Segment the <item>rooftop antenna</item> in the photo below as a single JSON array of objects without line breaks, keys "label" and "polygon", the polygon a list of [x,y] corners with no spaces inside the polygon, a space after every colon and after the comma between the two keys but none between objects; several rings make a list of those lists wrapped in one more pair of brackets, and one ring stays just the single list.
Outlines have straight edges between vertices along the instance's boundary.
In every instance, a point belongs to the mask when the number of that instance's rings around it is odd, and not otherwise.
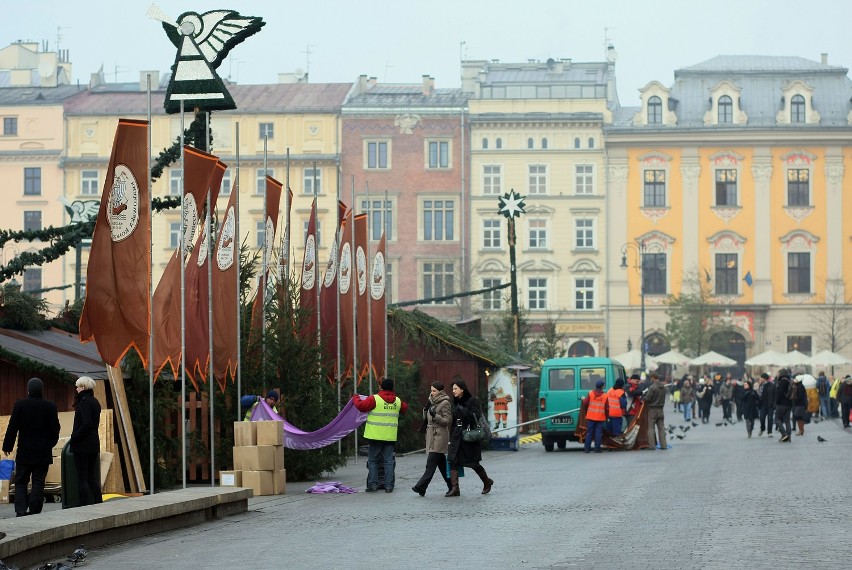
[{"label": "rooftop antenna", "polygon": [[56,52],[59,53],[60,51],[61,44],[63,37],[62,30],[69,29],[69,27],[63,26],[57,26],[56,47]]},{"label": "rooftop antenna", "polygon": [[384,82],[387,83],[388,79],[388,69],[392,69],[396,66],[390,65],[389,61],[386,61]]},{"label": "rooftop antenna", "polygon": [[310,57],[311,53],[311,48],[317,45],[307,44],[306,49],[303,53],[305,53],[306,57],[306,68],[305,68],[307,76],[310,77],[310,66],[311,62]]}]

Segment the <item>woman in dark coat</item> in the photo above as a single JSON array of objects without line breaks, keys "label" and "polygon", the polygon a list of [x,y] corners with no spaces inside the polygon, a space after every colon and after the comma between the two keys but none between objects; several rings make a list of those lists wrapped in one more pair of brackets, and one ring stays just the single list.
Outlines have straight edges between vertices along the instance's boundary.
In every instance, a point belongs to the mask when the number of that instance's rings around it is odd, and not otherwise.
[{"label": "woman in dark coat", "polygon": [[452,391],[454,399],[453,416],[448,453],[451,469],[451,489],[447,492],[446,497],[460,496],[458,470],[459,466],[472,468],[484,483],[482,494],[489,493],[494,483],[488,476],[484,468],[480,465],[481,457],[481,448],[479,442],[465,442],[462,438],[462,433],[465,429],[476,428],[481,411],[477,399],[472,396],[463,380],[453,382]]},{"label": "woman in dark coat", "polygon": [[70,439],[70,445],[77,474],[80,506],[102,503],[102,496],[99,477],[99,458],[100,448],[98,431],[100,418],[101,406],[93,394],[94,380],[85,376],[79,378],[76,383],[75,413],[72,433]]},{"label": "woman in dark coat", "polygon": [[792,381],[790,390],[791,394],[792,408],[792,418],[798,428],[797,436],[804,436],[804,426],[806,421],[807,407],[808,402],[806,390],[803,384],[801,375],[797,375]]},{"label": "woman in dark coat", "polygon": [[754,389],[751,380],[746,380],[743,385],[744,389],[741,401],[743,416],[746,422],[747,436],[751,438],[754,425],[755,419],[759,417],[760,397]]},{"label": "woman in dark coat", "polygon": [[438,468],[449,490],[453,487],[446,473],[446,457],[449,441],[449,427],[452,421],[452,415],[450,399],[445,391],[443,383],[435,381],[431,384],[428,402],[423,411],[423,419],[426,423],[426,443],[427,461],[424,473],[412,490],[421,496],[425,495],[426,490],[434,475]]}]

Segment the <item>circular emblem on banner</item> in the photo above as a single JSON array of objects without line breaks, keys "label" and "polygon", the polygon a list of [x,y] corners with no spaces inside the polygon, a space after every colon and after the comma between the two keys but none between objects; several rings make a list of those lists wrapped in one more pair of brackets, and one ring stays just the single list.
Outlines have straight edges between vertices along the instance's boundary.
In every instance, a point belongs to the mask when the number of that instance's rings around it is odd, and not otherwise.
[{"label": "circular emblem on banner", "polygon": [[112,241],[118,242],[127,238],[135,231],[139,220],[139,190],[137,182],[131,170],[125,164],[118,164],[114,170],[113,183],[109,192],[107,212],[107,221],[110,227]]},{"label": "circular emblem on banner", "polygon": [[324,277],[324,287],[328,288],[332,286],[337,270],[338,243],[335,240],[332,245],[327,268]]},{"label": "circular emblem on banner", "polygon": [[370,292],[372,299],[378,301],[382,299],[385,291],[385,260],[382,252],[377,252],[374,260],[370,285]]},{"label": "circular emblem on banner", "polygon": [[356,264],[357,274],[358,294],[359,296],[364,294],[366,289],[366,275],[367,263],[365,254],[363,248],[358,247],[356,253]]},{"label": "circular emblem on banner", "polygon": [[217,246],[216,255],[216,259],[219,270],[224,271],[230,268],[234,262],[235,240],[235,217],[233,205],[228,209]]},{"label": "circular emblem on banner", "polygon": [[199,244],[199,250],[197,260],[196,259],[197,266],[201,267],[205,263],[207,259],[208,251],[208,237],[209,217],[205,217],[204,224],[202,228],[202,235]]},{"label": "circular emblem on banner", "polygon": [[273,223],[271,217],[267,217],[265,232],[266,258],[268,264],[271,264],[273,260],[273,251],[274,235],[275,231]]},{"label": "circular emblem on banner", "polygon": [[340,257],[340,272],[339,277],[340,289],[340,293],[344,294],[348,293],[351,285],[352,262],[351,257],[351,247],[349,242],[345,242],[341,248]]},{"label": "circular emblem on banner", "polygon": [[184,197],[183,213],[184,231],[184,255],[186,255],[191,251],[194,238],[198,224],[198,212],[195,198],[191,193],[187,193]]},{"label": "circular emblem on banner", "polygon": [[309,235],[306,240],[304,260],[302,276],[302,289],[307,290],[312,290],[315,285],[315,266],[316,262],[315,257],[315,235]]}]

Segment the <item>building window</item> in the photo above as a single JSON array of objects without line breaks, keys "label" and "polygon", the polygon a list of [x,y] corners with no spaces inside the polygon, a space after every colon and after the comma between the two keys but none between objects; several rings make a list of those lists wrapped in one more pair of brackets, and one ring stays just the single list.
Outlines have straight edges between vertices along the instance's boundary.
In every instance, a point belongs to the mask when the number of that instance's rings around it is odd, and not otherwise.
[{"label": "building window", "polygon": [[393,204],[391,200],[371,199],[370,201],[364,200],[361,201],[361,207],[363,212],[368,212],[370,239],[375,240],[379,240],[383,230],[388,241],[393,240]]},{"label": "building window", "polygon": [[715,254],[715,293],[718,295],[736,295],[738,292],[738,279],[737,254]]},{"label": "building window", "polygon": [[[322,222],[317,218],[315,229],[315,246],[318,250],[320,248],[322,243],[321,236]],[[307,239],[308,231],[309,220],[303,220],[303,237],[302,244],[306,243]]]},{"label": "building window", "polygon": [[[483,310],[502,310],[502,302],[501,289],[497,290],[489,291],[482,294],[482,306]],[[482,289],[500,286],[502,283],[502,279],[482,279]]]},{"label": "building window", "polygon": [[40,299],[42,295],[40,291],[42,288],[42,268],[28,268],[24,270],[23,279],[23,290]]},{"label": "building window", "polygon": [[428,141],[428,167],[432,169],[444,169],[449,168],[449,141]]},{"label": "building window", "polygon": [[3,117],[3,135],[8,136],[13,136],[17,135],[18,128],[18,124],[17,117]]},{"label": "building window", "polygon": [[499,219],[495,220],[489,220],[487,219],[482,221],[483,225],[483,248],[489,249],[501,248],[501,222]]},{"label": "building window", "polygon": [[805,114],[806,110],[805,105],[805,98],[801,95],[794,95],[791,99],[791,123],[805,123],[806,119]]},{"label": "building window", "polygon": [[24,231],[37,231],[42,229],[42,211],[24,211]]},{"label": "building window", "polygon": [[534,147],[534,143],[533,138],[528,138],[527,144],[527,148],[529,149],[533,149]]},{"label": "building window", "polygon": [[547,149],[548,147],[548,139],[546,138],[542,138],[541,143],[541,148],[543,149]]},{"label": "building window", "polygon": [[528,165],[529,177],[529,189],[528,194],[532,195],[535,194],[546,194],[547,190],[547,169],[546,165]]},{"label": "building window", "polygon": [[322,168],[305,168],[303,171],[303,188],[305,194],[318,194],[322,193]]},{"label": "building window", "polygon": [[648,101],[648,105],[647,120],[648,124],[662,124],[662,102],[659,96],[651,96]]},{"label": "building window", "polygon": [[387,299],[388,304],[395,302],[393,294],[394,288],[394,276],[393,263],[386,261],[385,266],[385,272],[386,270],[385,279],[386,284],[385,288],[385,292]]},{"label": "building window", "polygon": [[[266,224],[262,221],[256,221],[256,247],[261,248],[265,245],[265,232]],[[261,254],[262,257],[262,251]]]},{"label": "building window", "polygon": [[498,137],[495,144],[496,149],[502,149],[502,139]]},{"label": "building window", "polygon": [[812,336],[787,336],[787,353],[796,350],[810,356],[812,352]]},{"label": "building window", "polygon": [[265,195],[266,185],[266,176],[274,177],[274,169],[267,169],[265,170],[261,168],[256,170],[256,194],[261,195]]},{"label": "building window", "polygon": [[715,171],[715,184],[716,206],[737,206],[737,170],[733,169],[720,169]]},{"label": "building window", "polygon": [[180,169],[174,168],[170,170],[169,187],[169,194],[173,196],[181,196],[181,173]]},{"label": "building window", "polygon": [[24,195],[31,196],[37,196],[42,194],[41,186],[42,181],[41,178],[41,167],[26,167],[24,170]]},{"label": "building window", "polygon": [[531,310],[546,310],[547,306],[547,278],[528,278],[528,308]]},{"label": "building window", "polygon": [[547,247],[547,221],[543,219],[531,219],[528,221],[529,237],[529,247],[531,248],[542,249]]},{"label": "building window", "polygon": [[231,169],[226,169],[223,175],[222,181],[220,187],[220,195],[230,195],[232,186],[231,177]]},{"label": "building window", "polygon": [[589,278],[579,278],[575,280],[575,308],[578,310],[594,310],[594,280]]},{"label": "building window", "polygon": [[423,218],[424,240],[429,241],[454,240],[454,200],[423,200]]},{"label": "building window", "polygon": [[578,249],[592,249],[595,247],[594,236],[594,219],[589,219],[579,218],[575,220],[575,247]]},{"label": "building window", "polygon": [[811,273],[810,260],[811,254],[808,252],[790,252],[788,255],[788,293],[794,294],[811,293]]},{"label": "building window", "polygon": [[[429,299],[435,297],[440,297],[454,294],[454,264],[442,262],[425,262],[423,265],[423,299]],[[452,304],[453,300],[449,300],[435,301],[430,304]]]},{"label": "building window", "polygon": [[500,195],[502,183],[501,166],[497,165],[483,165],[483,194],[488,195]]},{"label": "building window", "polygon": [[579,195],[592,195],[594,192],[594,169],[593,165],[575,165],[575,192]]},{"label": "building window", "polygon": [[180,244],[181,222],[169,222],[169,244],[170,248],[177,249]]},{"label": "building window", "polygon": [[727,95],[723,95],[718,100],[718,124],[731,124],[733,116],[733,106],[731,97]]},{"label": "building window", "polygon": [[644,253],[642,256],[642,267],[643,293],[651,295],[662,295],[666,294],[666,253]]},{"label": "building window", "polygon": [[666,174],[664,170],[644,170],[644,207],[664,207],[666,204]]},{"label": "building window", "polygon": [[369,169],[384,169],[388,168],[388,143],[385,141],[373,141],[366,143],[367,151],[367,156],[366,167]]},{"label": "building window", "polygon": [[589,150],[595,148],[595,140],[593,137],[589,137],[587,142]]},{"label": "building window", "polygon": [[83,170],[81,173],[81,195],[97,195],[99,191],[98,176],[98,170]]},{"label": "building window", "polygon": [[483,138],[482,141],[482,149],[487,150],[488,148],[488,140],[487,138]]},{"label": "building window", "polygon": [[574,140],[574,148],[576,149],[580,149],[580,145],[581,145],[579,137],[575,137]]},{"label": "building window", "polygon": [[263,122],[259,124],[259,137],[262,141],[267,138],[272,139],[274,136],[274,127],[273,123],[269,122]]},{"label": "building window", "polygon": [[810,205],[809,194],[809,169],[788,169],[787,172],[787,196],[787,206],[806,206]]}]

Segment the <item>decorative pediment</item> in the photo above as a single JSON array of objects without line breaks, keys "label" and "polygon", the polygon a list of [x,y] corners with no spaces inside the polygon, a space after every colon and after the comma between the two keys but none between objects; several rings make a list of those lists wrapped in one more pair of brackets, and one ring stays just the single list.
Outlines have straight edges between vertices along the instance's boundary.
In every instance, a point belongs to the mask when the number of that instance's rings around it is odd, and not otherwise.
[{"label": "decorative pediment", "polygon": [[578,259],[569,269],[571,273],[599,273],[601,270],[600,266],[596,264],[593,260],[587,259]]},{"label": "decorative pediment", "polygon": [[797,229],[789,232],[779,238],[782,244],[783,249],[794,251],[803,251],[815,249],[820,238],[806,230]]},{"label": "decorative pediment", "polygon": [[708,243],[710,243],[711,249],[718,250],[724,250],[728,251],[733,250],[741,251],[747,239],[736,232],[729,230],[724,230],[718,232],[707,238]]},{"label": "decorative pediment", "polygon": [[710,156],[709,159],[712,165],[717,168],[731,168],[741,166],[742,161],[744,160],[744,156],[738,154],[731,150],[724,150]]},{"label": "decorative pediment", "polygon": [[653,230],[637,237],[636,241],[644,246],[648,252],[668,252],[675,241],[675,238],[658,230]]},{"label": "decorative pediment", "polygon": [[525,209],[526,214],[551,215],[555,213],[555,209],[551,207],[544,205],[538,204],[533,205],[527,205]]},{"label": "decorative pediment", "polygon": [[549,261],[541,259],[534,259],[518,265],[518,270],[526,272],[556,272],[560,271],[560,266]]},{"label": "decorative pediment", "polygon": [[812,166],[813,162],[817,159],[816,155],[802,149],[795,149],[781,156],[780,159],[789,167],[794,167],[799,168]]},{"label": "decorative pediment", "polygon": [[643,167],[648,168],[668,168],[670,163],[672,160],[672,156],[666,154],[658,151],[651,151],[653,152],[646,153],[638,157],[639,160]]},{"label": "decorative pediment", "polygon": [[491,258],[493,259],[484,259],[474,268],[475,272],[490,273],[507,273],[509,270],[509,266],[500,260]]}]

